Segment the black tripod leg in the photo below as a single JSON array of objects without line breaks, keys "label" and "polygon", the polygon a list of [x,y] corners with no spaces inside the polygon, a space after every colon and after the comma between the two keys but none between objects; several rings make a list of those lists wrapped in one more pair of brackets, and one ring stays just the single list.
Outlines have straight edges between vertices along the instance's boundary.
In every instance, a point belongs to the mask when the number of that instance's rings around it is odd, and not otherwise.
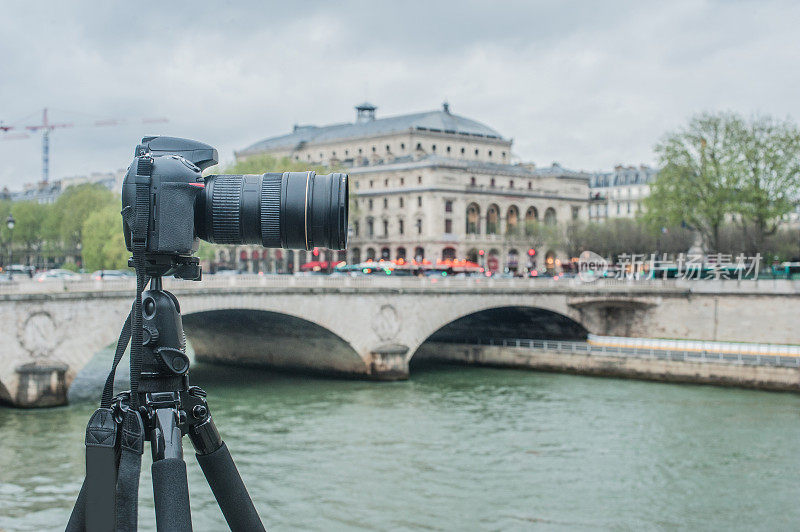
[{"label": "black tripod leg", "polygon": [[265,531],[262,523],[228,449],[219,434],[209,412],[204,392],[194,386],[189,392],[189,400],[192,404],[187,404],[190,414],[194,419],[188,433],[195,448],[197,459],[230,529],[234,532]]},{"label": "black tripod leg", "polygon": [[153,455],[152,474],[157,528],[158,532],[191,532],[192,528],[186,467],[182,457],[181,432],[178,426],[177,410],[173,408],[160,408],[155,411],[154,427],[151,436],[151,446]]},{"label": "black tripod leg", "polygon": [[65,532],[84,532],[86,529],[86,517],[85,513],[86,497],[86,481],[84,481],[66,527]]},{"label": "black tripod leg", "polygon": [[264,531],[265,529],[261,521],[227,447],[223,442],[218,449],[208,454],[195,454],[199,463],[232,532],[249,531]]}]

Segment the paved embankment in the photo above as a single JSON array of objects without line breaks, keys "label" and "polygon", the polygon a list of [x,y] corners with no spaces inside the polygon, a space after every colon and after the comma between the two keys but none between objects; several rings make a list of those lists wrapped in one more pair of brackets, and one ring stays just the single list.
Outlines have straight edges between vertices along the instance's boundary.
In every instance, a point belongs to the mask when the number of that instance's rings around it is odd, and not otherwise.
[{"label": "paved embankment", "polygon": [[575,349],[576,345],[588,345],[571,342],[531,342],[527,345],[479,345],[433,342],[422,344],[414,359],[443,361],[488,366],[507,367],[598,376],[617,377],[669,382],[695,383],[742,387],[767,390],[800,392],[800,368],[786,365],[777,359],[775,364],[769,360],[751,361],[712,357],[690,356],[675,357],[663,352],[639,353],[635,355],[596,350],[591,348]]}]

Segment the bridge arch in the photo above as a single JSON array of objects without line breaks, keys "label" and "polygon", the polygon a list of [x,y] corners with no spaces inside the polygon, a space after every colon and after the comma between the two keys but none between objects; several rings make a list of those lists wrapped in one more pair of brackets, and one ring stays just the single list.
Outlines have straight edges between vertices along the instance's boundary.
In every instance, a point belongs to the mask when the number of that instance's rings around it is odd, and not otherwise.
[{"label": "bridge arch", "polygon": [[573,341],[582,341],[588,338],[588,329],[574,319],[557,311],[538,306],[524,305],[496,305],[469,311],[449,320],[423,339],[413,352],[409,352],[408,361],[412,360],[414,356],[426,342],[469,343],[491,339],[497,340],[506,339],[539,339]]},{"label": "bridge arch", "polygon": [[282,368],[304,371],[312,371],[341,374],[363,374],[367,372],[365,362],[351,344],[325,326],[296,316],[275,311],[243,308],[198,311],[183,315],[183,324],[198,361]]}]

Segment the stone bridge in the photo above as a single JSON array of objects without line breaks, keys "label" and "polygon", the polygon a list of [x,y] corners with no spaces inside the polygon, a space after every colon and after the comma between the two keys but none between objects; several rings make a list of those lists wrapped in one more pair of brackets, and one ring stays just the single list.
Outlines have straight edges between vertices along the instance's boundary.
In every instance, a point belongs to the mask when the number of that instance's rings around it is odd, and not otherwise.
[{"label": "stone bridge", "polygon": [[[164,287],[179,297],[186,333],[198,360],[320,371],[384,380],[407,378],[410,359],[427,339],[475,338],[480,336],[567,339],[582,339],[588,334],[799,344],[800,283],[788,281],[631,281],[607,280],[583,284],[577,279],[531,279],[437,278],[246,276],[210,278],[200,283],[167,279]],[[75,374],[100,350],[115,342],[135,291],[133,283],[124,281],[3,284],[0,288],[0,328],[3,340],[0,350],[0,400],[21,406],[60,404]]]}]

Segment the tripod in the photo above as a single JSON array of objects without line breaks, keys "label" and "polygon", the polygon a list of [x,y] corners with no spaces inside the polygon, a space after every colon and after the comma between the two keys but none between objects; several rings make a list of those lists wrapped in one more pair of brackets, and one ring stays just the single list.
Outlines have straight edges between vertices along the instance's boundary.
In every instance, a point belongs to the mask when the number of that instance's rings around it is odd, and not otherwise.
[{"label": "tripod", "polygon": [[[150,279],[150,290],[141,292],[141,368],[136,392],[123,392],[110,399],[110,406],[98,409],[90,419],[86,436],[86,478],[67,526],[67,532],[79,531],[136,530],[138,487],[143,441],[149,441],[153,460],[152,473],[157,531],[192,531],[186,467],[183,457],[182,436],[188,434],[196,452],[196,457],[229,526],[234,531],[264,531],[263,526],[227,447],[220,436],[210,414],[204,390],[188,383],[189,360],[185,353],[185,339],[178,300],[172,293],[163,290],[161,276],[157,274]],[[123,329],[110,378],[113,388],[113,374],[134,324],[131,313]],[[104,397],[112,393],[107,382]]]}]

